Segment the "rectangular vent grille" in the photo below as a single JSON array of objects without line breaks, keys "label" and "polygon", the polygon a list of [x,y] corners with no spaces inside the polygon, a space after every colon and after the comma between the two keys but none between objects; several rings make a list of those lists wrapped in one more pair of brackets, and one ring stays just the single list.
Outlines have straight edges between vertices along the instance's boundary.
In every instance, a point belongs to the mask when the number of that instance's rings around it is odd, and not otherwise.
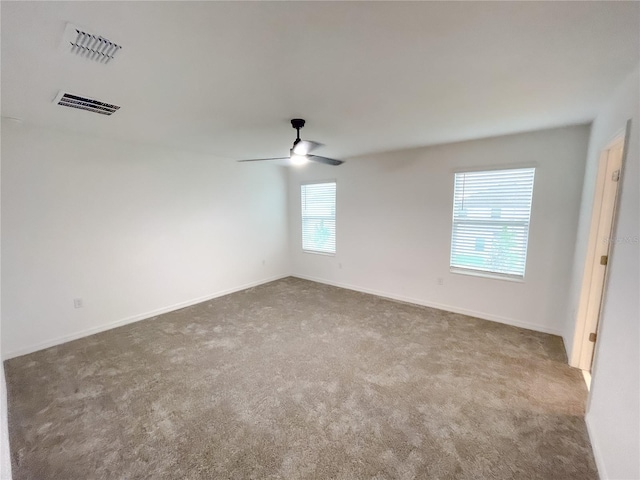
[{"label": "rectangular vent grille", "polygon": [[111,115],[118,110],[120,106],[115,105],[88,98],[70,94],[68,93],[60,92],[53,101],[59,105],[75,108],[105,115]]},{"label": "rectangular vent grille", "polygon": [[123,47],[111,41],[102,36],[86,32],[84,29],[71,24],[67,24],[64,35],[63,45],[72,53],[87,59],[101,63],[108,64]]}]

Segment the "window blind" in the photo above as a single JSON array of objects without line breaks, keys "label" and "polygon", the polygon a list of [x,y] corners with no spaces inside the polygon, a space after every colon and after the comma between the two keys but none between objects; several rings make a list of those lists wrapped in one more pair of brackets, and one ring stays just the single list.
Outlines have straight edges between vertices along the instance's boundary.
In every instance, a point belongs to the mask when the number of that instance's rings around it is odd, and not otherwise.
[{"label": "window blind", "polygon": [[455,173],[453,212],[453,221],[450,264],[452,271],[459,269],[489,273],[518,278],[524,278],[526,263],[530,216],[535,172],[535,168],[513,169]]},{"label": "window blind", "polygon": [[327,183],[307,184],[301,185],[302,221],[302,247],[304,251],[332,254],[336,252],[336,182]]}]

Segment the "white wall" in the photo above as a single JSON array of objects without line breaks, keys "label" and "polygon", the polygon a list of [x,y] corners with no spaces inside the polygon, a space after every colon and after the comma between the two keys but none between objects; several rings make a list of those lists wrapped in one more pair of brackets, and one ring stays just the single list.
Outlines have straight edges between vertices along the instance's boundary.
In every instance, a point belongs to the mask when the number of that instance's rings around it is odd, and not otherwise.
[{"label": "white wall", "polygon": [[[4,371],[4,366],[2,354],[1,329],[1,316],[0,319],[0,480],[10,480],[12,477],[8,428],[8,417],[7,398],[6,381]],[[1,310],[1,295],[0,297],[0,312]],[[0,287],[1,285],[1,276],[0,278]]]},{"label": "white wall", "polygon": [[[584,200],[579,231],[580,259],[584,262],[585,247],[588,234],[592,200],[599,153],[619,131],[623,129],[628,119],[633,120],[623,174],[613,245],[609,260],[607,286],[596,347],[589,405],[586,418],[601,478],[606,479],[640,479],[640,329],[639,325],[640,311],[638,297],[640,289],[640,242],[640,188],[639,148],[640,138],[640,75],[637,69],[620,87],[599,114],[593,124],[589,151]],[[574,284],[582,280],[582,268],[577,268],[574,274]],[[573,316],[568,329],[573,334]]]},{"label": "white wall", "polygon": [[[352,159],[335,168],[312,164],[290,171],[289,184],[290,242],[292,253],[292,271],[294,275],[520,326],[561,335],[566,307],[566,288],[569,281],[589,131],[589,126],[576,126],[480,140],[373,155]],[[524,164],[537,165],[532,212],[528,260],[525,282],[516,282],[449,273],[449,263],[454,169],[465,168],[518,166]],[[302,181],[337,179],[337,253],[335,257],[302,253],[300,243],[300,201],[299,186]],[[444,286],[437,285],[437,277],[444,278]]]},{"label": "white wall", "polygon": [[[2,351],[6,358],[137,319],[289,273],[286,207],[286,173],[283,168],[265,164],[243,164],[206,155],[130,143],[116,142],[57,131],[39,129],[2,122]],[[73,298],[83,298],[84,308],[74,309]]]}]

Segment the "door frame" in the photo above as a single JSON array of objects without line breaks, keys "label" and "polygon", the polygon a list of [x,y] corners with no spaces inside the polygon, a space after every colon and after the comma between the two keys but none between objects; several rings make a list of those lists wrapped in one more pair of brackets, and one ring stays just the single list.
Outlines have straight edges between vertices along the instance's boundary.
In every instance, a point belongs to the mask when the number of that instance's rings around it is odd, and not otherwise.
[{"label": "door frame", "polygon": [[[596,353],[598,340],[596,335],[596,345],[590,345],[589,334],[593,331],[594,325],[599,329],[599,321],[607,290],[608,267],[605,271],[602,286],[592,285],[595,269],[600,266],[598,246],[598,233],[600,226],[601,212],[606,182],[607,182],[606,173],[609,162],[608,155],[612,149],[622,146],[620,173],[614,201],[610,232],[615,232],[617,221],[617,206],[621,189],[621,181],[627,152],[631,122],[629,119],[625,129],[617,133],[600,152],[591,216],[586,258],[585,259],[579,301],[575,322],[575,327],[570,365],[581,369],[590,372]],[[596,318],[588,314],[589,305],[596,301],[599,307],[595,313]],[[609,242],[607,255],[610,262],[613,251],[614,242]],[[591,356],[588,351],[593,347]]]}]

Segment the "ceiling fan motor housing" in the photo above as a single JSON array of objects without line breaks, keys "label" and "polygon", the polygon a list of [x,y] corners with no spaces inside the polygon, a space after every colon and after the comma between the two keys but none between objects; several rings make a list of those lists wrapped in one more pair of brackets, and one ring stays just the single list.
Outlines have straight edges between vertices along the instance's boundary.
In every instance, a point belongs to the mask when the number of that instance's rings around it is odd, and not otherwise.
[{"label": "ceiling fan motor housing", "polygon": [[303,119],[292,119],[291,122],[293,128],[295,129],[299,129],[304,127],[305,125],[305,120]]}]

